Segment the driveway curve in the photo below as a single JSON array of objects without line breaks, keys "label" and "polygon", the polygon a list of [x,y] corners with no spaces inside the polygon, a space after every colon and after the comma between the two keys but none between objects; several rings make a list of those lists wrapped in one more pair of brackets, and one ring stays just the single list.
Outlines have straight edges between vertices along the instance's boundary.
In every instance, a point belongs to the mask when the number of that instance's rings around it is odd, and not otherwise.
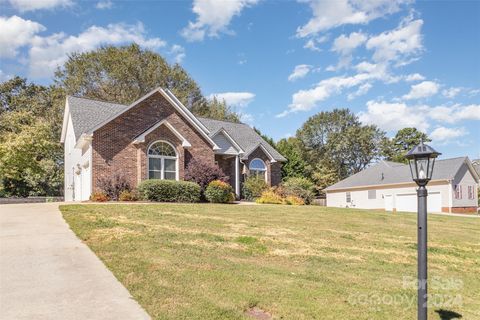
[{"label": "driveway curve", "polygon": [[131,296],[127,290],[104,265],[89,248],[76,237],[64,220],[58,208],[58,204],[43,204],[28,204],[0,205],[0,319],[60,319],[64,320],[77,319],[117,319],[151,319],[148,315]]}]

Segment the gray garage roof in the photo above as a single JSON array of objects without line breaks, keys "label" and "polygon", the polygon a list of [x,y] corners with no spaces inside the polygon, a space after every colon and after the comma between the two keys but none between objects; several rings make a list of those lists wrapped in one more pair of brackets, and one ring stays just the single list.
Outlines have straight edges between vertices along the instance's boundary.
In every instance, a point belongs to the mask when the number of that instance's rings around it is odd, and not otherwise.
[{"label": "gray garage roof", "polygon": [[211,139],[213,135],[223,128],[230,136],[243,150],[248,155],[258,147],[261,144],[276,161],[287,161],[284,157],[268,143],[248,125],[243,123],[236,123],[227,121],[223,121],[200,117],[198,118],[210,132]]},{"label": "gray garage roof", "polygon": [[[385,161],[381,161],[376,164],[369,167],[333,185],[326,188],[325,191],[354,188],[368,186],[395,184],[412,182],[412,179],[409,165],[400,163]],[[467,157],[459,157],[450,159],[438,160],[435,163],[432,180],[448,180],[453,179],[463,164],[469,161]]]},{"label": "gray garage roof", "polygon": [[480,175],[480,159],[474,159],[473,161],[472,159],[472,164],[478,175]]},{"label": "gray garage roof", "polygon": [[83,133],[91,133],[92,130],[104,122],[125,110],[128,106],[120,104],[106,102],[71,96],[68,96],[67,99],[70,110],[76,140],[78,140]]}]

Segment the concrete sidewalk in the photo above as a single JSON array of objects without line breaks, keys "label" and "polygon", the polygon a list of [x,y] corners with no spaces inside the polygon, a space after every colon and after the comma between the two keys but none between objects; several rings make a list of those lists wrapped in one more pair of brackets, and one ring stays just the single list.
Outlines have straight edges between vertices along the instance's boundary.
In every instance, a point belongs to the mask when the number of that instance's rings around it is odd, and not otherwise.
[{"label": "concrete sidewalk", "polygon": [[63,219],[58,209],[58,203],[43,204],[17,204],[0,206],[0,319],[10,320],[19,319],[60,319],[64,320],[77,319],[103,319],[151,319],[132,297],[129,293],[88,247],[77,238]]}]

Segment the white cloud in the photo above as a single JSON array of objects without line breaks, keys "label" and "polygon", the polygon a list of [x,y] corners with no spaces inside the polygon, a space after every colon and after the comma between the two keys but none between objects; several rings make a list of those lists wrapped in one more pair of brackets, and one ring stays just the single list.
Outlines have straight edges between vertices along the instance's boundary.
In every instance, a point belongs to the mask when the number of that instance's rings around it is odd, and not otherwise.
[{"label": "white cloud", "polygon": [[318,45],[323,43],[327,41],[329,37],[326,35],[323,36],[315,38],[312,38],[307,41],[303,47],[304,48],[319,52],[323,50],[318,46]]},{"label": "white cloud", "polygon": [[295,66],[295,67],[292,73],[289,75],[288,80],[291,81],[295,81],[304,77],[310,72],[312,67],[311,65],[302,64]]},{"label": "white cloud", "polygon": [[389,62],[396,61],[398,65],[404,65],[412,62],[416,60],[415,56],[422,52],[423,48],[421,30],[423,23],[423,19],[413,20],[410,15],[408,18],[404,19],[396,29],[387,31],[372,37],[366,42],[366,48],[374,51],[372,58],[376,62]]},{"label": "white cloud", "polygon": [[47,37],[34,36],[29,53],[30,64],[29,69],[30,76],[35,77],[45,77],[50,76],[57,66],[61,65],[66,61],[68,53],[79,52],[84,52],[95,49],[101,45],[105,45],[110,44],[114,45],[135,42],[144,47],[153,49],[163,47],[166,43],[159,38],[147,38],[143,25],[139,23],[135,25],[119,24],[110,24],[106,27],[91,26],[88,29],[76,36],[70,35],[63,33],[56,33]]},{"label": "white cloud", "polygon": [[213,99],[215,97],[219,100],[225,100],[225,102],[229,105],[234,107],[238,107],[242,108],[245,107],[253,101],[255,97],[255,94],[248,92],[226,92],[222,93],[215,93],[208,96],[209,99]]},{"label": "white cloud", "polygon": [[469,133],[463,127],[455,128],[449,128],[440,126],[440,127],[435,128],[429,135],[432,140],[437,143],[445,143],[450,141],[450,140],[458,138],[466,135]]},{"label": "white cloud", "polygon": [[366,124],[374,124],[386,131],[395,131],[407,127],[414,127],[424,132],[429,128],[429,124],[424,117],[419,116],[419,108],[410,107],[403,103],[391,103],[383,101],[367,101],[367,111],[358,113],[360,121]]},{"label": "white cloud", "polygon": [[411,89],[409,93],[403,96],[404,99],[417,99],[429,97],[436,94],[439,90],[440,86],[438,83],[431,81],[424,81],[420,83],[415,85],[411,85]]},{"label": "white cloud", "polygon": [[410,2],[409,0],[371,0],[367,1],[347,0],[326,1],[312,0],[303,0],[300,2],[308,3],[313,11],[313,17],[304,26],[297,28],[297,37],[303,37],[312,36],[318,33],[346,24],[366,24],[372,20],[399,11],[402,4]]},{"label": "white cloud", "polygon": [[410,74],[406,76],[405,76],[404,80],[408,82],[421,81],[425,80],[425,77],[422,75],[418,73],[413,73],[415,74]]},{"label": "white cloud", "polygon": [[447,89],[446,89],[442,91],[442,95],[446,97],[447,98],[451,99],[458,95],[463,89],[464,88],[458,87],[452,87]]},{"label": "white cloud", "polygon": [[181,63],[186,56],[185,49],[185,48],[179,45],[175,44],[171,47],[170,52],[170,54],[174,55],[174,61],[177,63]]},{"label": "white cloud", "polygon": [[349,67],[353,59],[352,53],[354,49],[363,44],[367,40],[367,36],[360,32],[353,32],[348,36],[343,34],[335,39],[331,50],[340,54],[340,59],[336,66],[331,66],[327,67],[327,71],[336,71],[345,68]]},{"label": "white cloud", "polygon": [[31,11],[43,9],[52,9],[58,7],[67,7],[72,5],[72,0],[8,0],[13,7],[21,12]]},{"label": "white cloud", "polygon": [[0,17],[0,57],[11,58],[16,57],[19,48],[30,44],[34,35],[47,29],[44,26],[36,22],[29,20],[25,20],[22,18],[17,16],[13,16],[8,18],[4,17]]},{"label": "white cloud", "polygon": [[111,9],[113,6],[113,2],[110,0],[102,0],[98,2],[97,1],[96,8],[101,10],[106,9]]},{"label": "white cloud", "polygon": [[354,49],[363,44],[367,40],[367,36],[360,32],[353,32],[347,36],[343,34],[335,39],[333,44],[332,51],[339,53],[342,55],[346,55],[350,54]]},{"label": "white cloud", "polygon": [[429,108],[428,112],[428,116],[433,119],[439,121],[449,123],[454,123],[465,120],[476,121],[480,120],[480,104],[476,104],[466,105],[457,104],[452,106],[438,106]]},{"label": "white cloud", "polygon": [[228,28],[228,26],[233,17],[239,15],[244,8],[254,5],[259,1],[257,0],[234,0],[224,1],[220,3],[215,0],[194,0],[192,11],[198,16],[195,22],[189,21],[188,26],[181,31],[181,35],[188,41],[202,41],[206,36],[211,37],[218,37],[220,33],[233,33]]},{"label": "white cloud", "polygon": [[359,87],[356,92],[352,93],[350,93],[347,97],[348,100],[350,101],[354,99],[359,96],[365,95],[372,87],[372,84],[368,83],[366,83],[360,86]]}]

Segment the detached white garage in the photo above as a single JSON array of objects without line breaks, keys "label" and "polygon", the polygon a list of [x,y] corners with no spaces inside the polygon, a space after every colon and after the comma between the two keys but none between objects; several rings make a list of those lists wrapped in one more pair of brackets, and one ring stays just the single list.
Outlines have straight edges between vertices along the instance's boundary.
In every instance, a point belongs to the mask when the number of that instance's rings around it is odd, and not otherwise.
[{"label": "detached white garage", "polygon": [[[396,211],[413,212],[417,212],[417,197],[416,193],[410,193],[406,194],[396,194]],[[442,212],[442,199],[441,192],[429,192],[427,199],[427,212]],[[392,209],[387,211],[392,211],[393,207]]]},{"label": "detached white garage", "polygon": [[[380,162],[325,189],[327,197],[327,207],[341,207],[382,210],[394,212],[398,211],[405,212],[417,212],[417,186],[412,180],[409,166],[405,164],[385,161]],[[477,212],[477,193],[479,178],[468,157],[463,157],[436,161],[432,179],[427,186],[428,193],[427,212]]]}]

